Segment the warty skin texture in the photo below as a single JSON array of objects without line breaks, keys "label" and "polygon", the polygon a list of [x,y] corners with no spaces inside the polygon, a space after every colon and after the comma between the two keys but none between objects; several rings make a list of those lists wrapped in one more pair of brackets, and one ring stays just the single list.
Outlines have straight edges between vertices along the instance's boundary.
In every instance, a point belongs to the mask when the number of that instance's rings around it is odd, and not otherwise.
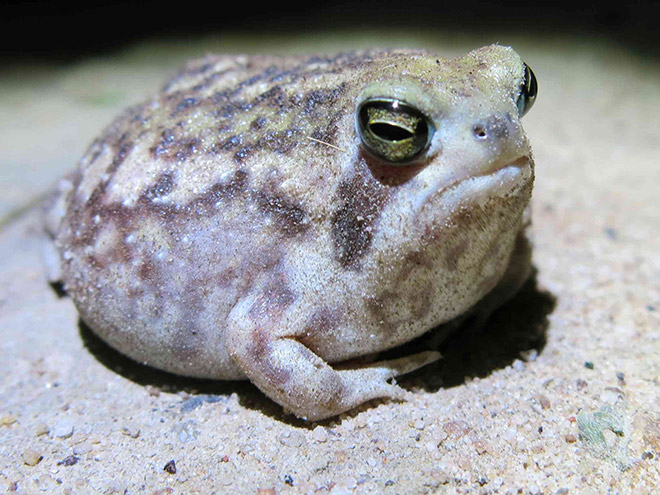
[{"label": "warty skin texture", "polygon": [[[210,56],[190,63],[150,100],[127,110],[95,140],[74,174],[64,182],[46,221],[59,255],[59,276],[87,325],[110,345],[136,360],[180,375],[220,379],[249,379],[268,395],[298,416],[312,420],[331,417],[375,397],[405,398],[406,392],[387,380],[438,359],[434,351],[338,372],[330,364],[396,346],[471,311],[489,312],[516,291],[529,273],[526,210],[532,191],[533,165],[529,144],[520,124],[516,103],[524,72],[523,63],[511,48],[492,46],[476,50],[459,59],[443,60],[423,52],[401,51],[353,53],[329,57],[246,57]],[[355,113],[362,102],[384,96],[407,102],[434,123],[435,131],[427,149],[411,163],[394,165],[372,154],[360,142]]]}]

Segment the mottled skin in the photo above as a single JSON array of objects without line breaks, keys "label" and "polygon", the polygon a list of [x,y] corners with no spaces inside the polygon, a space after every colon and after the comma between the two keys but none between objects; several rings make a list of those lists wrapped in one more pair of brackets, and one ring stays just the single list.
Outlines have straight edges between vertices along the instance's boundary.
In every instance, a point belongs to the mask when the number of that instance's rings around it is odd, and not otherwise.
[{"label": "mottled skin", "polygon": [[[182,375],[222,379],[250,379],[266,394],[298,416],[311,420],[330,417],[375,397],[405,398],[406,391],[387,381],[439,358],[434,351],[357,368],[336,370],[329,364],[396,346],[477,308],[485,314],[518,288],[529,272],[529,247],[524,236],[524,216],[534,182],[531,152],[515,107],[524,68],[519,56],[509,48],[491,45],[454,60],[441,60],[424,52],[398,51],[344,54],[330,58],[310,57],[293,58],[207,56],[188,65],[153,98],[126,111],[92,144],[75,174],[66,182],[47,222],[59,254],[60,277],[87,325],[113,347],[141,362]],[[428,149],[411,164],[396,167],[365,152],[356,131],[356,105],[372,95],[401,98],[427,115],[438,128]]]}]

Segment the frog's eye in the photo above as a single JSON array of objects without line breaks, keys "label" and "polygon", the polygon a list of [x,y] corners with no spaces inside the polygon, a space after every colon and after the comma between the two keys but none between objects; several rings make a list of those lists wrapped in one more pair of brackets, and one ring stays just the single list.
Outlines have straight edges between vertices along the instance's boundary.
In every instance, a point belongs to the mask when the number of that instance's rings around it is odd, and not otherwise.
[{"label": "frog's eye", "polygon": [[427,148],[435,131],[434,127],[431,121],[417,109],[400,100],[381,98],[374,98],[366,101],[359,107],[357,117],[357,126],[362,143],[374,155],[394,164],[405,164],[411,161]]},{"label": "frog's eye", "polygon": [[533,72],[527,64],[523,62],[524,68],[524,76],[520,86],[519,95],[517,101],[517,105],[519,116],[522,117],[530,110],[534,103],[538,92],[538,87],[536,78]]}]

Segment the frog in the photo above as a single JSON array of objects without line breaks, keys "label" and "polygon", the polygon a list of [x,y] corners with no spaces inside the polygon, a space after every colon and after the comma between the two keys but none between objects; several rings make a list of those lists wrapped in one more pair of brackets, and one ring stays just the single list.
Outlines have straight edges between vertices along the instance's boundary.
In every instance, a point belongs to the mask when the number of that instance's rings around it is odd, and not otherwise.
[{"label": "frog", "polygon": [[215,380],[248,380],[287,412],[310,422],[336,417],[374,399],[404,401],[414,394],[397,384],[395,378],[441,359],[435,348],[380,361],[373,356],[472,315],[487,315],[514,295],[531,273],[530,202],[534,179],[534,159],[520,120],[536,99],[537,83],[532,71],[511,47],[491,44],[455,58],[442,58],[422,49],[373,49],[329,55],[208,55],[185,64],[153,97],[124,111],[92,143],[74,172],[62,180],[46,211],[44,222],[50,239],[49,278],[62,284],[86,326],[114,349],[140,363],[178,375]]}]

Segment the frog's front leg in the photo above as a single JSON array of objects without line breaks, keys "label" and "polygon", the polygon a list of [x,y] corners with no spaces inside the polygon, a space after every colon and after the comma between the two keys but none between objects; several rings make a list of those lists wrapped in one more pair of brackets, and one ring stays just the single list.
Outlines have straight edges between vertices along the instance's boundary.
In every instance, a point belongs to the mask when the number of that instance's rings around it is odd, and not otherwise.
[{"label": "frog's front leg", "polygon": [[308,420],[319,420],[337,415],[372,399],[385,397],[403,401],[409,392],[387,381],[394,377],[407,373],[439,359],[440,354],[433,351],[425,352],[388,361],[372,363],[364,367],[336,370],[301,342],[304,329],[286,328],[279,326],[285,320],[277,315],[277,306],[281,301],[267,299],[264,294],[243,301],[232,310],[226,336],[226,346],[232,358],[247,377],[268,396],[299,417]]}]

